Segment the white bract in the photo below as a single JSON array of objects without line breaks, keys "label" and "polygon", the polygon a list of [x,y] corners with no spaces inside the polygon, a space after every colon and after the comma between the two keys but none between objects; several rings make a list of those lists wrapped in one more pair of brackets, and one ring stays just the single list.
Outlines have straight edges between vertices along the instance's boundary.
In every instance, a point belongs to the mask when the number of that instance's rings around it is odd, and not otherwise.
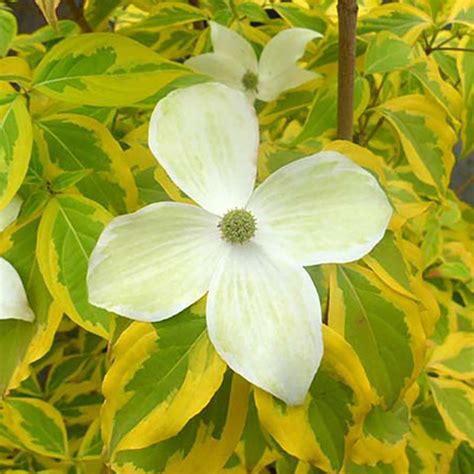
[{"label": "white bract", "polygon": [[257,116],[242,92],[214,83],[206,83],[173,92],[157,104],[151,119],[149,131],[149,146],[171,178],[197,205],[168,202],[152,204],[133,214],[117,217],[104,230],[91,257],[88,278],[90,300],[94,304],[130,318],[143,321],[159,321],[171,317],[208,293],[206,314],[209,336],[217,351],[232,369],[253,383],[290,404],[302,403],[320,363],[323,351],[321,331],[321,311],[317,291],[303,266],[331,262],[350,262],[368,253],[383,236],[392,213],[390,204],[374,177],[338,152],[322,152],[296,161],[278,170],[255,190],[259,137]]},{"label": "white bract", "polygon": [[323,35],[315,31],[302,28],[293,28],[281,31],[268,42],[263,51],[259,61],[249,42],[237,33],[230,29],[214,22],[210,22],[211,36],[214,52],[200,55],[187,60],[186,64],[196,70],[212,77],[216,80],[234,88],[244,91],[252,102],[256,98],[265,101],[275,100],[282,92],[299,86],[317,77],[316,73],[299,68],[297,62],[303,55],[308,42]]},{"label": "white bract", "polygon": [[19,214],[21,206],[23,201],[19,196],[14,196],[13,198],[5,208],[0,211],[0,233],[13,222],[15,221]]},{"label": "white bract", "polygon": [[[0,320],[11,319],[18,319],[28,321],[34,321],[34,314],[29,306],[23,284],[16,270],[7,260],[0,258]],[[0,211],[0,233],[16,219],[19,213],[22,201],[19,197],[15,197],[4,209]]]}]

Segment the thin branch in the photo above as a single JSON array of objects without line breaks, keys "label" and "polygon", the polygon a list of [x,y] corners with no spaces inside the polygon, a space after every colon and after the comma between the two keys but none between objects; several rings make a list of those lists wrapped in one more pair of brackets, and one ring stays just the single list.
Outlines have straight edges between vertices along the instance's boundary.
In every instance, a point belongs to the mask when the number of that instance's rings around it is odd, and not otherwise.
[{"label": "thin branch", "polygon": [[430,47],[429,51],[431,52],[433,49],[435,50],[442,46],[443,46],[448,43],[459,36],[458,35],[457,32],[449,37],[437,44],[436,46]]},{"label": "thin branch", "polygon": [[354,89],[355,67],[356,37],[357,11],[358,12],[357,0],[338,0],[337,8],[339,23],[339,44],[338,75],[337,134],[339,139],[353,140],[353,111]]},{"label": "thin branch", "polygon": [[384,117],[380,117],[380,118],[371,131],[361,144],[363,146],[365,146],[369,142],[379,129],[383,123],[385,119]]},{"label": "thin branch", "polygon": [[450,51],[469,52],[474,52],[474,48],[467,48],[449,47],[435,47],[431,49],[430,52],[435,51]]},{"label": "thin branch", "polygon": [[474,184],[474,176],[471,176],[467,179],[456,188],[455,191],[458,196],[461,194],[469,187],[473,184]]}]

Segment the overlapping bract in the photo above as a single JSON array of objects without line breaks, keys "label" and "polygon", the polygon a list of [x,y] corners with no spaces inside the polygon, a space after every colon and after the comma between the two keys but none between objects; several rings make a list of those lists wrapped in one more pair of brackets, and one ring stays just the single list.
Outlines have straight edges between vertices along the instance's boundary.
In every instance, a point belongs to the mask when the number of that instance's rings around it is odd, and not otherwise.
[{"label": "overlapping bract", "polygon": [[[301,266],[321,263],[354,261],[367,254],[383,236],[392,213],[388,200],[373,177],[339,153],[324,152],[297,161],[277,171],[253,193],[259,137],[255,113],[242,93],[216,83],[208,83],[173,92],[159,103],[153,113],[149,131],[150,148],[176,184],[204,209],[189,204],[161,203],[148,206],[134,214],[117,218],[104,230],[91,257],[88,276],[89,296],[93,304],[137,320],[159,321],[173,316],[208,293],[206,313],[209,335],[218,352],[232,369],[253,383],[293,405],[302,403],[322,358],[321,317],[319,298],[309,276]],[[242,244],[228,243],[219,229],[219,220],[234,208],[247,209],[254,216],[257,227],[255,238]]]}]

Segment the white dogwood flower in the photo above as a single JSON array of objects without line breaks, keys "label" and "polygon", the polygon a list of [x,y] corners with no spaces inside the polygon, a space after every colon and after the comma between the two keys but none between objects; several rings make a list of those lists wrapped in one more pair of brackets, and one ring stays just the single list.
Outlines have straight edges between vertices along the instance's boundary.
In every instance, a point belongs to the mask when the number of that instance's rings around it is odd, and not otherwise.
[{"label": "white dogwood flower", "polygon": [[303,55],[308,42],[323,35],[315,31],[302,28],[292,28],[281,31],[270,40],[263,50],[259,61],[249,42],[237,33],[230,29],[214,22],[210,22],[211,36],[214,52],[196,56],[187,60],[186,64],[196,70],[212,77],[216,80],[234,88],[244,91],[252,102],[256,97],[261,100],[268,101],[274,100],[284,91],[301,85],[317,77],[316,73],[298,67],[297,62]]},{"label": "white dogwood flower", "polygon": [[392,212],[389,202],[373,176],[339,153],[323,152],[296,161],[276,171],[255,190],[259,138],[258,121],[252,106],[241,92],[216,83],[206,83],[175,91],[159,102],[152,115],[149,130],[149,147],[171,178],[197,205],[161,201],[147,206],[135,213],[115,218],[104,230],[91,256],[88,278],[90,300],[93,304],[136,320],[161,321],[176,314],[207,294],[206,316],[209,336],[217,351],[232,369],[251,382],[290,404],[302,403],[320,363],[323,352],[320,303],[316,289],[304,266],[333,262],[338,263],[356,260],[368,253],[383,236]]},{"label": "white dogwood flower", "polygon": [[[29,305],[27,299],[23,284],[15,268],[4,258],[0,258],[0,320],[11,319],[18,319],[28,321],[34,321],[34,314]],[[19,213],[22,201],[19,197],[15,197],[4,209],[0,211],[0,233],[16,219]]]}]

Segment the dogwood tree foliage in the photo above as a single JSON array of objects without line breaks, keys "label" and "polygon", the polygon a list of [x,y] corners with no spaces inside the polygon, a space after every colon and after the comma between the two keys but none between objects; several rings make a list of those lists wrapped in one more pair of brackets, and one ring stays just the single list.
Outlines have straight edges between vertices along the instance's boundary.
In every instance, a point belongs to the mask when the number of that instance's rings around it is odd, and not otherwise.
[{"label": "dogwood tree foliage", "polygon": [[336,0],[312,0],[288,2],[205,0],[189,3],[152,0],[90,0],[69,19],[58,19],[55,10],[60,1],[36,0],[49,24],[29,34],[18,34],[17,19],[6,6],[0,8],[0,469],[4,473],[80,474],[115,473],[237,474],[242,473],[469,474],[474,470],[473,349],[473,211],[449,186],[454,165],[474,151],[474,5],[471,0],[405,0],[395,3],[360,0],[357,30],[353,141],[341,141],[336,137],[337,25]]}]

